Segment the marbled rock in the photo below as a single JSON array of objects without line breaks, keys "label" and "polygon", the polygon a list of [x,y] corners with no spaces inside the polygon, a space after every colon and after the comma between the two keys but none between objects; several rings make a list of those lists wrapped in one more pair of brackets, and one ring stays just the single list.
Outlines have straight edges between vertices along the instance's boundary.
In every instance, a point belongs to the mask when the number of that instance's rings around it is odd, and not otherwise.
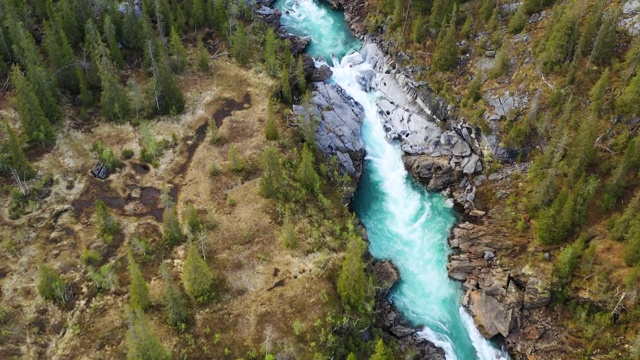
[{"label": "marbled rock", "polygon": [[327,156],[336,156],[340,162],[343,171],[351,175],[353,180],[356,184],[360,176],[365,152],[361,132],[361,127],[364,116],[364,110],[361,105],[348,95],[337,84],[315,83],[316,89],[312,94],[312,105],[308,108],[298,105],[294,105],[293,110],[299,117],[301,121],[310,121],[314,119],[318,120],[316,135],[319,149]]}]

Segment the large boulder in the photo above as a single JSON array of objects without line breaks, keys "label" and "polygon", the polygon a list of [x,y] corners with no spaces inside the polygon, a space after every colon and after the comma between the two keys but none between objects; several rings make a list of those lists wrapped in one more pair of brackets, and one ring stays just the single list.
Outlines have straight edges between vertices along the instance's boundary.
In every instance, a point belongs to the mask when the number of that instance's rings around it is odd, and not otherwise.
[{"label": "large boulder", "polygon": [[510,330],[512,326],[513,312],[515,310],[506,308],[503,303],[499,302],[494,296],[490,295],[484,290],[470,290],[468,296],[468,308],[480,333],[486,338],[491,338],[499,334],[505,337],[509,335]]},{"label": "large boulder", "polygon": [[404,161],[405,167],[416,177],[418,181],[426,185],[427,189],[431,191],[441,191],[452,185],[457,183],[462,177],[462,171],[458,168],[453,168],[450,164],[449,157],[435,157],[428,155],[418,155],[414,156],[405,156]]},{"label": "large boulder", "polygon": [[350,175],[356,185],[361,173],[365,152],[361,132],[361,128],[364,117],[364,108],[336,84],[319,82],[314,84],[316,89],[312,93],[312,101],[307,107],[300,105],[294,105],[293,110],[302,122],[317,121],[316,135],[318,148],[328,157],[334,156],[338,159],[342,172]]}]

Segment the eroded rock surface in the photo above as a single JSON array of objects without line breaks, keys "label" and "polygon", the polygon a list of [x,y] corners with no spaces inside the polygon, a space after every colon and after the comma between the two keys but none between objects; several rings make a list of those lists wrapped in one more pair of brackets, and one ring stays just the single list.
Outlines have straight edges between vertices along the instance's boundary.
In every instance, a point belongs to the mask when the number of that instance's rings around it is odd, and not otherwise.
[{"label": "eroded rock surface", "polygon": [[356,184],[361,174],[365,152],[361,132],[361,127],[364,116],[364,108],[347,94],[339,85],[320,82],[314,84],[316,89],[312,92],[311,106],[294,105],[293,110],[302,122],[317,121],[316,137],[319,149],[328,157],[336,156],[343,170],[352,176],[352,179]]}]

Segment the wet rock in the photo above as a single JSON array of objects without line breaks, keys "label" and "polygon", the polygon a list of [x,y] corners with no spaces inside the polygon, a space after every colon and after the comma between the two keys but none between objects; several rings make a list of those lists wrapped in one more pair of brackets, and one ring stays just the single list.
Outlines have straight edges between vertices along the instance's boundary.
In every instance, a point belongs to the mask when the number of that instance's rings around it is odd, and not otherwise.
[{"label": "wet rock", "polygon": [[329,67],[329,66],[323,64],[319,67],[316,68],[314,67],[313,77],[312,78],[313,82],[320,82],[328,80],[333,75],[332,71]]},{"label": "wet rock", "polygon": [[379,262],[376,262],[371,269],[375,279],[377,279],[379,291],[383,293],[382,296],[386,296],[386,295],[391,288],[397,281],[399,278],[399,274],[397,268],[389,261],[383,261]]},{"label": "wet rock", "polygon": [[361,127],[364,116],[364,108],[347,94],[342,88],[335,84],[315,83],[316,87],[312,94],[312,106],[308,108],[298,105],[293,106],[294,113],[298,115],[300,121],[309,121],[313,118],[318,120],[316,131],[316,136],[319,149],[328,157],[337,156],[343,171],[351,176],[356,184],[361,174],[365,151],[361,133]]},{"label": "wet rock", "polygon": [[441,191],[450,186],[459,182],[462,176],[462,172],[458,169],[453,168],[450,166],[448,157],[434,157],[427,155],[419,155],[417,156],[405,156],[403,160],[406,168],[422,183],[426,185],[428,190],[433,191]]}]

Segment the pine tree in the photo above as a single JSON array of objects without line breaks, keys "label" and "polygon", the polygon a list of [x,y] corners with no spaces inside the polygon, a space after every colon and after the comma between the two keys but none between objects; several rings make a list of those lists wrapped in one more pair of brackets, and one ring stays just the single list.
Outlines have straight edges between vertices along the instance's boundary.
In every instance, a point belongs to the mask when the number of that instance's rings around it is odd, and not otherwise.
[{"label": "pine tree", "polygon": [[203,40],[201,36],[198,36],[197,43],[197,55],[198,65],[201,71],[206,72],[208,72],[210,68],[209,64],[210,60],[210,55],[207,49],[205,48]]},{"label": "pine tree", "polygon": [[240,64],[244,65],[248,64],[249,60],[249,49],[248,38],[243,25],[239,23],[233,36],[232,41],[231,48],[231,52],[233,56]]},{"label": "pine tree", "polygon": [[193,205],[194,204],[189,204],[185,210],[184,221],[186,229],[187,235],[191,238],[196,234],[201,233],[204,229],[204,225]]},{"label": "pine tree", "polygon": [[121,53],[119,47],[118,42],[116,36],[116,29],[109,15],[106,15],[104,19],[104,27],[103,32],[110,52],[111,58],[118,69],[122,69],[124,65],[124,61]]},{"label": "pine tree", "polygon": [[283,245],[288,249],[295,249],[298,245],[298,238],[294,227],[292,223],[290,218],[290,214],[286,213],[280,235],[280,239]]},{"label": "pine tree", "polygon": [[65,302],[69,300],[66,288],[66,282],[51,268],[41,263],[38,266],[38,292],[45,300],[57,302]]},{"label": "pine tree", "polygon": [[574,198],[569,196],[566,190],[562,190],[550,207],[542,211],[537,222],[537,238],[542,245],[557,244],[565,240],[570,233],[572,227]]},{"label": "pine tree", "polygon": [[611,57],[611,53],[615,44],[616,32],[618,24],[618,17],[616,12],[612,11],[605,15],[600,28],[596,37],[590,57],[590,62],[602,65],[609,63]]},{"label": "pine tree", "polygon": [[96,225],[98,232],[98,236],[104,239],[108,244],[112,241],[114,236],[120,231],[120,225],[117,220],[110,212],[106,204],[101,200],[96,200],[95,205]]},{"label": "pine tree", "polygon": [[629,240],[628,234],[632,224],[640,219],[640,194],[633,197],[622,214],[615,222],[614,226],[610,233],[613,240],[618,241]]},{"label": "pine tree", "polygon": [[483,0],[483,3],[480,9],[481,16],[482,16],[485,21],[489,21],[493,13],[497,6],[497,1],[495,0]]},{"label": "pine tree", "polygon": [[412,26],[412,31],[411,40],[415,43],[421,43],[423,42],[425,38],[427,33],[424,18],[420,15],[413,21]]},{"label": "pine tree", "polygon": [[314,162],[313,155],[305,142],[302,152],[302,157],[298,168],[296,174],[296,178],[305,190],[312,193],[316,193],[319,191],[320,181],[320,177],[316,172],[314,168]]},{"label": "pine tree", "polygon": [[292,102],[292,98],[288,67],[285,65],[283,65],[280,81],[282,99],[285,103],[289,104]]},{"label": "pine tree", "polygon": [[640,99],[640,72],[638,72],[632,79],[628,86],[624,89],[622,93],[616,100],[616,110],[622,114],[631,115],[636,115],[640,114],[640,101],[637,100]]},{"label": "pine tree", "polygon": [[154,111],[158,114],[178,114],[184,112],[185,102],[184,98],[176,79],[170,70],[169,60],[166,51],[163,46],[153,39],[147,39],[147,46],[148,58],[150,62],[150,71],[153,77],[150,81],[149,90],[150,103],[153,104]]},{"label": "pine tree", "polygon": [[214,0],[214,22],[215,28],[219,36],[227,38],[229,29],[229,17],[224,0]]},{"label": "pine tree", "polygon": [[233,144],[231,144],[229,148],[228,154],[229,168],[230,171],[238,173],[243,171],[244,169],[244,164],[237,150]]},{"label": "pine tree", "polygon": [[593,113],[600,114],[602,111],[603,100],[606,93],[607,86],[609,81],[609,70],[607,67],[601,76],[590,92],[591,109]]},{"label": "pine tree", "polygon": [[267,72],[270,76],[275,76],[277,72],[278,68],[276,53],[276,51],[278,44],[275,32],[272,28],[269,28],[266,34],[265,40],[264,51],[264,59]]},{"label": "pine tree", "polygon": [[347,248],[338,280],[337,285],[338,292],[342,300],[343,304],[352,310],[359,311],[363,310],[366,294],[366,289],[367,283],[364,271],[364,264],[362,260],[363,244],[362,240],[352,233],[348,241]]},{"label": "pine tree", "polygon": [[127,48],[138,51],[142,51],[144,44],[142,25],[136,12],[136,7],[135,0],[128,0],[124,7],[123,30],[123,43]]},{"label": "pine tree", "polygon": [[168,264],[165,263],[160,266],[160,273],[165,285],[163,300],[164,308],[169,324],[175,327],[180,327],[187,323],[189,315],[187,304],[178,286],[174,281],[169,268]]},{"label": "pine tree", "polygon": [[125,311],[128,326],[127,337],[126,335],[128,349],[127,354],[127,360],[168,360],[172,359],[171,353],[165,349],[163,345],[160,341],[153,333],[146,315],[142,310],[134,307],[126,306]]},{"label": "pine tree", "polygon": [[379,340],[376,345],[375,349],[375,353],[370,357],[370,360],[390,360],[392,359],[392,355],[386,348],[382,339],[379,339]]},{"label": "pine tree", "polygon": [[458,55],[457,43],[455,39],[456,32],[455,25],[455,21],[452,20],[448,26],[440,32],[437,39],[436,48],[433,58],[433,64],[435,68],[441,71],[452,71],[456,66]]},{"label": "pine tree", "polygon": [[205,14],[206,16],[203,0],[193,0],[190,15],[190,19],[189,23],[191,28],[196,28],[204,25],[205,21]]},{"label": "pine tree", "polygon": [[282,62],[282,66],[287,68],[287,71],[290,72],[294,64],[294,59],[293,55],[291,51],[291,47],[292,45],[290,40],[288,39],[284,39],[286,40],[282,43],[283,51]]},{"label": "pine tree", "polygon": [[55,137],[54,130],[39,104],[38,100],[31,87],[17,65],[13,65],[11,77],[12,83],[16,90],[17,98],[18,112],[23,129],[29,140],[32,144],[37,144],[42,147],[46,147],[52,145],[55,141]]},{"label": "pine tree", "polygon": [[191,242],[188,247],[187,254],[184,264],[182,276],[182,280],[186,291],[193,298],[200,302],[205,302],[213,297],[213,283],[214,279],[213,274],[206,262],[201,257],[196,246]]},{"label": "pine tree", "polygon": [[569,6],[560,7],[560,6],[554,7],[559,14],[555,16],[558,20],[553,23],[548,39],[543,42],[544,51],[541,55],[543,66],[549,70],[556,70],[561,65],[572,60],[576,46],[578,34],[577,30],[578,20],[577,11]]},{"label": "pine tree", "polygon": [[176,206],[172,204],[166,207],[163,213],[163,240],[166,246],[170,248],[181,243],[184,239],[184,235],[182,229],[175,207]]},{"label": "pine tree", "polygon": [[75,94],[79,93],[80,89],[77,74],[77,60],[62,28],[59,24],[60,22],[59,17],[52,13],[48,16],[53,20],[55,19],[54,24],[43,20],[44,33],[43,42],[45,46],[52,69],[57,79],[59,85],[63,88]]},{"label": "pine tree", "polygon": [[130,298],[129,301],[131,307],[144,311],[151,305],[149,289],[147,284],[137,263],[136,263],[131,250],[129,250],[127,255],[130,278],[129,293]]},{"label": "pine tree", "polygon": [[35,172],[24,153],[22,148],[22,144],[11,127],[6,123],[4,123],[8,136],[7,146],[9,151],[9,155],[7,161],[7,165],[16,172],[20,179],[29,180],[35,176]]},{"label": "pine tree", "polygon": [[262,152],[260,159],[260,165],[263,173],[260,179],[260,191],[263,196],[267,198],[277,198],[282,195],[285,178],[277,151],[273,148],[269,147]]},{"label": "pine tree", "polygon": [[602,21],[603,10],[606,0],[598,0],[595,4],[593,8],[589,13],[585,22],[585,26],[578,43],[577,54],[581,56],[587,56],[591,54],[596,37],[597,37],[598,31],[601,27]]},{"label": "pine tree", "polygon": [[452,10],[454,7],[454,1],[448,0],[434,0],[431,11],[429,21],[431,29],[440,30],[442,25],[444,27],[451,22],[455,23],[455,20],[449,21]]},{"label": "pine tree", "polygon": [[304,67],[303,57],[302,56],[298,57],[298,58],[296,70],[296,81],[297,89],[299,94],[304,94],[306,91],[307,86],[306,81],[306,77]]},{"label": "pine tree", "polygon": [[181,39],[178,34],[175,28],[172,27],[170,37],[170,46],[169,50],[171,58],[172,68],[176,73],[180,73],[186,70],[188,63],[188,56]]},{"label": "pine tree", "polygon": [[109,119],[114,120],[123,120],[128,116],[130,109],[126,93],[118,81],[119,75],[115,65],[111,59],[110,51],[102,41],[97,30],[90,20],[86,27],[86,33],[85,37],[91,45],[91,53],[93,62],[97,69],[101,81],[102,89],[100,99],[100,103],[103,114]]},{"label": "pine tree", "polygon": [[279,139],[279,134],[278,125],[276,120],[275,107],[273,103],[273,99],[271,97],[268,102],[267,117],[265,128],[265,136],[267,140],[275,141]]},{"label": "pine tree", "polygon": [[74,47],[80,44],[83,39],[83,24],[78,22],[78,16],[75,1],[71,0],[61,0],[58,4],[57,12],[60,14],[60,22],[57,23],[58,26],[61,26],[71,46]]}]

